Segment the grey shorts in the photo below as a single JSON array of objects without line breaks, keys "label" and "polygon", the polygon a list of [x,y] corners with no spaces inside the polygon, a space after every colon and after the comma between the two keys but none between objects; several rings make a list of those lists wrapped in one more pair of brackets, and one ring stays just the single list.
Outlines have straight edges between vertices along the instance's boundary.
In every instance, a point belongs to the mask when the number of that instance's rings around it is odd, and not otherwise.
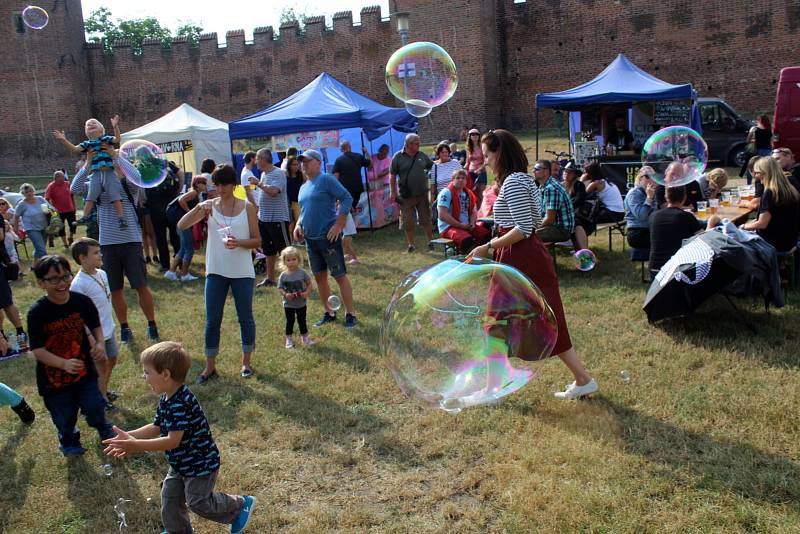
[{"label": "grey shorts", "polygon": [[111,359],[116,358],[119,354],[120,351],[119,346],[114,337],[112,337],[105,340],[105,350],[108,358]]},{"label": "grey shorts", "polygon": [[123,289],[124,279],[126,276],[133,290],[147,285],[147,278],[146,267],[141,242],[132,242],[119,244],[101,246],[103,268],[107,274],[109,282],[109,288],[112,292]]}]

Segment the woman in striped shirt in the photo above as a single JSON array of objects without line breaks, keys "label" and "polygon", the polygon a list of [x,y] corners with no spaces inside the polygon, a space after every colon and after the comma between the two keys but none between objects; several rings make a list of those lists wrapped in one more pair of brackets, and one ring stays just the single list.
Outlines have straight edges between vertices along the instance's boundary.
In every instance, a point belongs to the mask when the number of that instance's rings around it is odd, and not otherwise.
[{"label": "woman in striped shirt", "polygon": [[495,226],[500,234],[487,244],[475,248],[469,256],[488,257],[496,249],[495,261],[515,267],[529,277],[542,292],[555,315],[558,326],[558,336],[553,351],[567,366],[576,378],[564,391],[555,393],[555,397],[568,399],[579,398],[596,392],[598,388],[596,381],[589,376],[572,345],[560,296],[558,282],[550,256],[534,231],[541,223],[540,192],[533,177],[527,174],[528,160],[520,143],[510,132],[503,130],[493,130],[482,136],[481,143],[487,164],[493,171],[500,188],[494,207]]}]

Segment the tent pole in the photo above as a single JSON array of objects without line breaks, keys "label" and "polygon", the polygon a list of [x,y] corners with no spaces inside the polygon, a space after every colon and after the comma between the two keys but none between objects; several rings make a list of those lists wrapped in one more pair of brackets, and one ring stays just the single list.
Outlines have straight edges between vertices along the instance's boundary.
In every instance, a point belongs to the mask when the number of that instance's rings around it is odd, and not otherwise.
[{"label": "tent pole", "polygon": [[537,104],[536,113],[536,159],[538,162],[539,156],[539,109]]},{"label": "tent pole", "polygon": [[[371,204],[368,173],[366,168],[362,168],[365,180],[365,187],[367,199],[369,220],[370,222],[369,227],[371,234],[374,230],[372,217]],[[365,146],[364,142],[365,142],[363,130],[362,128],[360,133],[361,137],[362,148]],[[370,149],[370,157],[373,155]]]}]

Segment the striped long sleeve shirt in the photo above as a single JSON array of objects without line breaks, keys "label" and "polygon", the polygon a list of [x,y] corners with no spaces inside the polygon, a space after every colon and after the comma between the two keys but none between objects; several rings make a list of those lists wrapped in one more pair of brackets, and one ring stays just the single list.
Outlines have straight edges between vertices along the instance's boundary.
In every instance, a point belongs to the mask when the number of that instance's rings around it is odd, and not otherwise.
[{"label": "striped long sleeve shirt", "polygon": [[542,221],[540,203],[540,193],[535,181],[532,177],[524,173],[517,172],[510,175],[504,180],[494,205],[493,211],[496,225],[502,228],[515,228],[527,238],[540,226]]},{"label": "striped long sleeve shirt", "polygon": [[[121,196],[121,200],[123,207],[124,216],[128,224],[127,228],[121,230],[117,214],[108,194],[105,190],[100,195],[97,207],[98,212],[99,240],[101,246],[118,244],[142,242],[141,230],[134,206],[123,188]],[[70,189],[73,194],[85,197],[88,192],[88,182],[90,175],[84,168],[79,171],[73,179]],[[118,163],[123,172],[129,175],[137,175],[139,171],[128,161],[120,155]],[[135,203],[139,197],[141,189],[130,181],[126,179],[125,183]],[[118,179],[115,173],[105,171],[110,178]]]}]

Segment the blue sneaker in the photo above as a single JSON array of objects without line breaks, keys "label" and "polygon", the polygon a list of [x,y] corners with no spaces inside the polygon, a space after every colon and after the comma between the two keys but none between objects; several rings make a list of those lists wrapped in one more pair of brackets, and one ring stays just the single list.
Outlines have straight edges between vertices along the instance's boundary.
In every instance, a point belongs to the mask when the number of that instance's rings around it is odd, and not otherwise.
[{"label": "blue sneaker", "polygon": [[76,446],[66,447],[60,446],[59,448],[64,456],[66,457],[83,455],[86,451],[82,446]]},{"label": "blue sneaker", "polygon": [[357,320],[355,316],[350,314],[346,314],[345,322],[344,326],[347,328],[352,328],[356,326],[357,324]]},{"label": "blue sneaker", "polygon": [[125,344],[131,342],[133,338],[133,333],[131,329],[127,327],[121,328],[120,333],[120,343]]},{"label": "blue sneaker", "polygon": [[332,323],[336,321],[336,315],[331,315],[326,312],[321,319],[314,324],[315,327],[320,327],[328,323]]},{"label": "blue sneaker", "polygon": [[252,514],[256,501],[255,497],[251,496],[244,496],[244,505],[239,515],[233,523],[232,523],[230,532],[233,534],[238,534],[243,532]]},{"label": "blue sneaker", "polygon": [[160,337],[158,331],[157,326],[153,325],[154,326],[148,326],[147,331],[149,340],[154,343],[156,343],[160,341]]}]

